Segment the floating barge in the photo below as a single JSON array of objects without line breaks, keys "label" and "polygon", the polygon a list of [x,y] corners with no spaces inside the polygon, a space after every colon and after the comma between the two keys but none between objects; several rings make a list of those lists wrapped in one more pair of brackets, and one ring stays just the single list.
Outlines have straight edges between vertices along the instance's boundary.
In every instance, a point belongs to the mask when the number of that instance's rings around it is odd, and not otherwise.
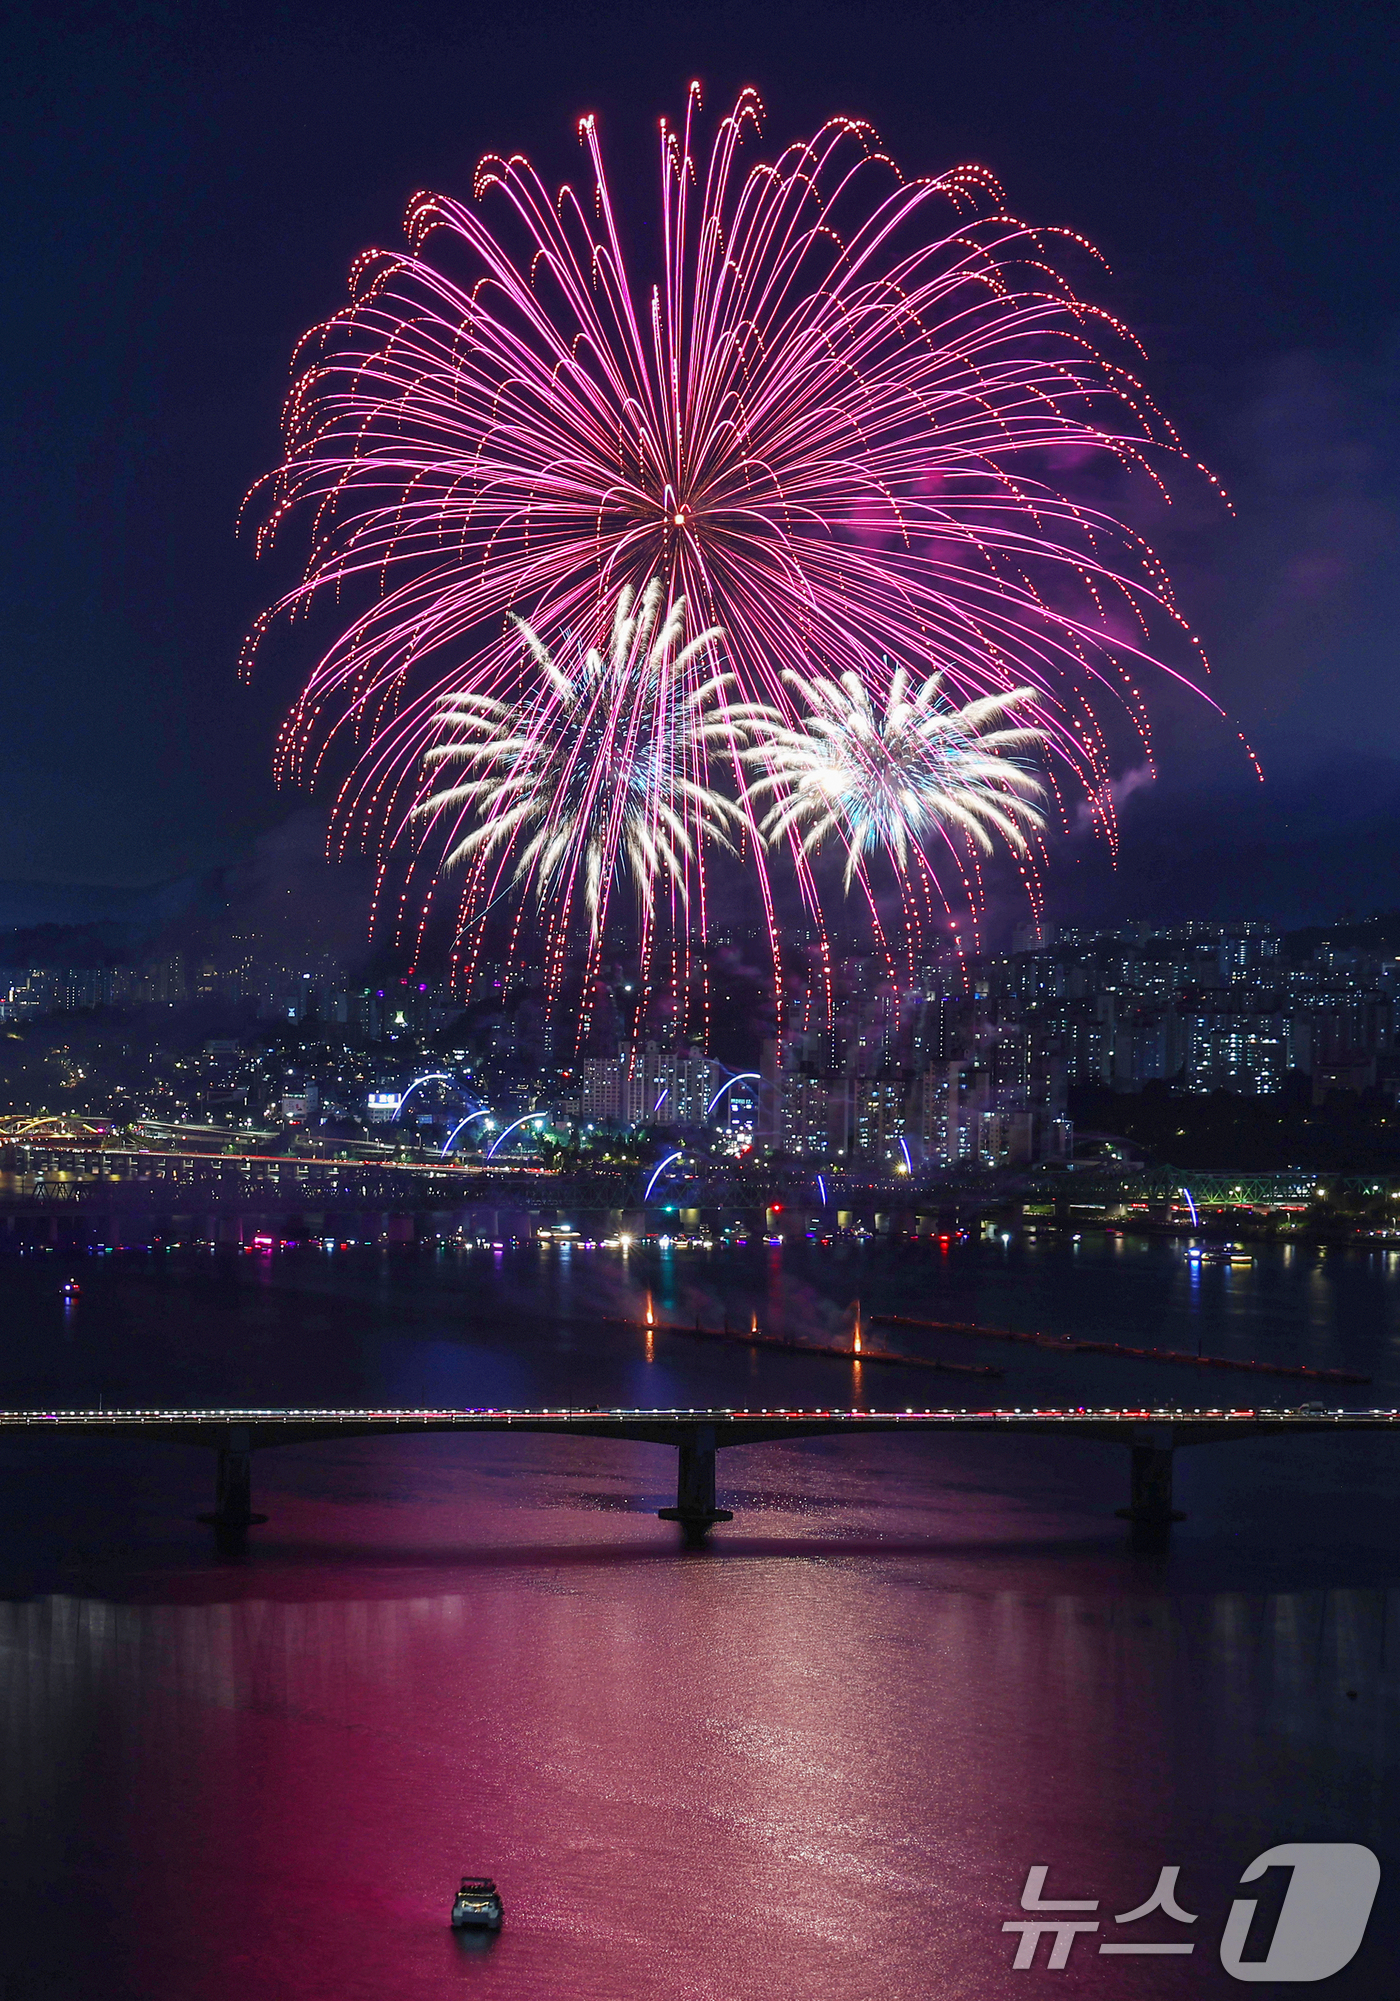
[{"label": "floating barge", "polygon": [[962,1364],[936,1359],[908,1356],[865,1347],[799,1342],[753,1330],[712,1329],[696,1323],[647,1322],[604,1315],[603,1324],[623,1327],[646,1334],[666,1334],[780,1351],[796,1355],[832,1358],[853,1362],[892,1365],[938,1373],[983,1378],[1001,1378],[1005,1372],[990,1365]]},{"label": "floating barge", "polygon": [[959,1334],[970,1337],[1019,1343],[1062,1354],[1088,1353],[1135,1360],[1291,1378],[1318,1383],[1366,1385],[1372,1380],[1369,1375],[1338,1369],[1319,1369],[1303,1364],[1286,1364],[1192,1354],[1188,1352],[1140,1347],[1117,1342],[1056,1336],[971,1323],[938,1321],[890,1314],[871,1314],[871,1324]]}]

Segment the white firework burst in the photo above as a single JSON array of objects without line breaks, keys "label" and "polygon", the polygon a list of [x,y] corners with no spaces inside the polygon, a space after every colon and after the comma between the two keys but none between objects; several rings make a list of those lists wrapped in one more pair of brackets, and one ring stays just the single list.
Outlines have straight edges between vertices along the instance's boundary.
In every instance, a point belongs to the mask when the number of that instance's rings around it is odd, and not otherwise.
[{"label": "white firework burst", "polygon": [[430,781],[459,766],[457,781],[425,793],[413,810],[445,839],[444,871],[473,864],[464,901],[464,922],[496,895],[503,875],[530,887],[540,904],[557,903],[563,917],[581,900],[595,944],[602,930],[611,889],[622,874],[630,873],[645,913],[652,910],[658,878],[668,879],[684,902],[705,839],[732,846],[730,835],[747,823],[738,807],[708,786],[706,770],[707,719],[727,680],[703,668],[723,634],[713,625],[683,644],[686,602],[679,596],[662,612],[665,585],[653,578],[637,598],[629,587],[618,596],[607,652],[591,647],[567,670],[523,619],[514,619],[527,651],[526,683],[512,701],[469,690],[446,695],[438,704],[434,742],[422,758]]},{"label": "white firework burst", "polygon": [[740,763],[754,774],[745,784],[744,799],[770,844],[788,840],[809,856],[834,837],[846,848],[845,884],[848,890],[868,856],[883,850],[903,875],[916,855],[930,866],[926,843],[939,832],[990,853],[998,837],[1020,856],[1045,823],[1039,804],[1046,788],[1025,759],[1046,744],[1046,732],[1009,719],[1038,698],[1028,686],[954,706],[942,694],[942,675],[933,672],[916,688],[903,668],[895,670],[882,706],[854,670],[835,679],[788,670],[785,675],[804,710],[796,727],[776,709],[754,704],[734,706],[708,725],[711,740],[728,735]]}]

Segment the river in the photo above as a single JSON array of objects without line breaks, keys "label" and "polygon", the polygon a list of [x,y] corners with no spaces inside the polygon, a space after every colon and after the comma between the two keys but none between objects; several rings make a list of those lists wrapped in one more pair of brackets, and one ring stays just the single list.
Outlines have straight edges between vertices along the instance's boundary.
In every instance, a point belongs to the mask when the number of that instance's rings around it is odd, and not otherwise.
[{"label": "river", "polygon": [[[0,1996],[151,2001],[438,2001],[991,2001],[1007,1995],[1214,1996],[1241,1991],[1219,1954],[1233,1899],[1259,1899],[1243,1965],[1267,1952],[1288,1869],[1241,1889],[1244,1866],[1280,1843],[1361,1844],[1381,1860],[1381,1889],[1357,1955],[1317,1992],[1385,2001],[1400,1957],[1400,1440],[1309,1438],[1202,1447],[1177,1454],[1178,1525],[1169,1554],[1134,1553],[1115,1514],[1128,1485],[1122,1448],[1068,1440],[862,1438],[722,1453],[719,1496],[736,1517],[690,1554],[653,1512],[674,1498],[674,1452],[641,1444],[500,1435],[326,1442],[257,1456],[254,1502],[271,1520],[222,1554],[193,1517],[212,1500],[211,1455],[186,1448],[47,1440],[0,1446]],[[1194,1264],[1176,1243],[1089,1233],[1067,1240],[862,1249],[357,1251],[10,1259],[0,1270],[0,1403],[54,1405],[771,1405],[1400,1403],[1400,1259],[1386,1250],[1255,1249],[1252,1265]],[[1343,1390],[870,1326],[882,1311],[1365,1371],[1370,1387]],[[848,1338],[858,1299],[868,1339],[1005,1372],[991,1381],[644,1333],[610,1319],[702,1320],[828,1343]],[[1092,1904],[1063,1969],[1015,1967],[1028,1873],[1040,1866],[1043,1899]],[[495,1874],[508,1906],[498,1939],[454,1936],[445,1920],[461,1872]],[[1116,1922],[1150,1898],[1171,1867],[1178,1910]],[[1194,1948],[1162,1955],[1099,1952],[1142,1940]]]}]

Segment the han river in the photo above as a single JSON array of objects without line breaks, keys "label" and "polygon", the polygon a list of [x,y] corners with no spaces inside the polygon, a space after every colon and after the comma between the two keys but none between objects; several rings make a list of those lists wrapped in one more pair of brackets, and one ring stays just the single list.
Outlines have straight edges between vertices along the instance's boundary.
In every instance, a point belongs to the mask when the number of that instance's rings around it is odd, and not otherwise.
[{"label": "han river", "polygon": [[[1279,1843],[1360,1843],[1380,1858],[1381,1885],[1360,1951],[1316,1993],[1387,2001],[1400,1990],[1400,1439],[1279,1438],[1179,1451],[1171,1552],[1135,1553],[1114,1510],[1128,1498],[1124,1449],[1068,1439],[866,1437],[722,1452],[719,1497],[735,1516],[694,1553],[654,1513],[674,1500],[675,1452],[635,1443],[501,1435],[340,1440],[256,1455],[253,1502],[270,1520],[222,1553],[194,1517],[212,1502],[212,1454],[182,1447],[53,1439],[0,1445],[0,1998],[11,2001],[918,2001],[1236,1995],[1219,1950],[1232,1899],[1259,1900],[1244,1963],[1263,1961],[1289,1870],[1240,1888],[1246,1865]],[[1250,1265],[1192,1264],[1180,1243],[1090,1234],[1052,1240],[858,1249],[357,1251],[10,1259],[0,1271],[0,1402],[7,1406],[796,1406],[1400,1404],[1400,1258],[1384,1249],[1257,1248]],[[998,1382],[637,1332],[649,1296],[659,1320],[705,1319],[827,1344],[849,1337],[853,1307],[1361,1370],[1372,1385],[1337,1390],[891,1328],[878,1337],[913,1353],[1002,1368]],[[1041,1866],[1043,1899],[1095,1904],[1063,1967],[1015,1968],[1028,1872]],[[462,1872],[494,1874],[508,1907],[499,1938],[452,1934],[446,1917]],[[1168,1867],[1180,1910],[1116,1922],[1148,1901]],[[1100,1953],[1107,1940],[1173,1943],[1172,1954]]]}]

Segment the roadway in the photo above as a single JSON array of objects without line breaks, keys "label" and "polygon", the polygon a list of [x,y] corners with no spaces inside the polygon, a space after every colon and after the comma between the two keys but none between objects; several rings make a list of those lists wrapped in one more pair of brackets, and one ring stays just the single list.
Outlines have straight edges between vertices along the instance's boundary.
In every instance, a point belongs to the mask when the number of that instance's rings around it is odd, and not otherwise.
[{"label": "roadway", "polygon": [[901,1411],[853,1409],[637,1409],[613,1408],[467,1409],[209,1409],[0,1411],[0,1437],[16,1434],[93,1434],[222,1447],[231,1429],[247,1437],[246,1450],[305,1443],[329,1437],[416,1433],[519,1431],[625,1439],[673,1445],[696,1425],[712,1429],[716,1448],[812,1436],[903,1431],[1069,1435],[1132,1444],[1145,1426],[1170,1430],[1173,1445],[1212,1443],[1256,1435],[1400,1429],[1400,1411],[1309,1407],[1169,1408],[908,1409]]},{"label": "roadway", "polygon": [[1130,1501],[1119,1513],[1132,1522],[1135,1540],[1157,1546],[1180,1517],[1173,1505],[1173,1458],[1178,1447],[1267,1437],[1398,1431],[1400,1410],[1351,1410],[1316,1405],[1290,1408],[1018,1408],[982,1410],[736,1409],[541,1408],[537,1409],[213,1409],[0,1411],[0,1439],[82,1438],[157,1441],[212,1448],[217,1455],[214,1509],[200,1517],[225,1535],[239,1536],[267,1518],[251,1511],[251,1470],[254,1451],[344,1437],[503,1432],[575,1435],[673,1446],[677,1451],[677,1502],[660,1515],[679,1524],[688,1543],[698,1544],[715,1524],[733,1518],[716,1503],[716,1458],[721,1449],[819,1436],[970,1434],[1066,1436],[1125,1445],[1130,1455]]}]

